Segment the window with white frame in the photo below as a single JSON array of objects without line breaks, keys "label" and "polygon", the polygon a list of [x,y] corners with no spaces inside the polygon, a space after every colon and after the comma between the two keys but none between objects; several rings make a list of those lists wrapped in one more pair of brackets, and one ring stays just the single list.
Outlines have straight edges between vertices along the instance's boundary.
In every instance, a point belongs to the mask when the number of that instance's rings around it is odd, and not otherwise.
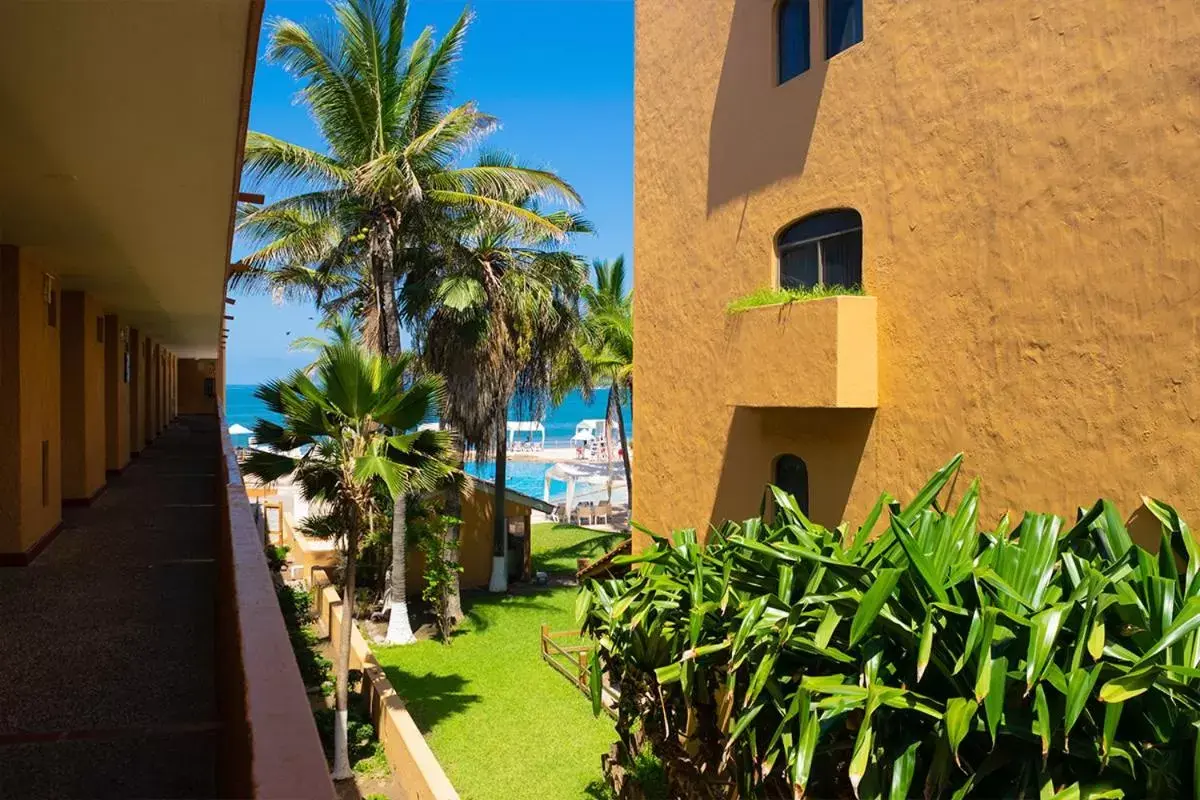
[{"label": "window with white frame", "polygon": [[862,283],[862,220],[860,214],[851,208],[816,213],[800,220],[785,228],[776,241],[779,264],[779,283],[782,288],[809,288],[824,286],[860,287]]}]

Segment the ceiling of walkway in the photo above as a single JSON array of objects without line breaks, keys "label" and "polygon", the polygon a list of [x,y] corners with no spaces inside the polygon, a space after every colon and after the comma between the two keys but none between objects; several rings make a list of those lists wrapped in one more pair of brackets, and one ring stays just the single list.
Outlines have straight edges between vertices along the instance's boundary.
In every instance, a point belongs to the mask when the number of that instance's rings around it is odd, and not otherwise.
[{"label": "ceiling of walkway", "polygon": [[0,0],[0,242],[18,245],[61,278],[63,289],[84,289],[96,295],[108,310],[119,313],[182,356],[212,356],[218,347],[225,270],[229,262],[231,214],[237,187],[237,157],[248,98],[247,45],[254,54],[262,0],[195,0],[59,2]]}]

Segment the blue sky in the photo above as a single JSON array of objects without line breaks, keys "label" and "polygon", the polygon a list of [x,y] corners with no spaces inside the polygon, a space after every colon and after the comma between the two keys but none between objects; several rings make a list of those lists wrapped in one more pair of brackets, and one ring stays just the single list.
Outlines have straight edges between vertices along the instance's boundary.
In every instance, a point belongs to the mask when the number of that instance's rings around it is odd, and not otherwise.
[{"label": "blue sky", "polygon": [[[475,100],[480,109],[499,118],[503,126],[486,144],[512,153],[525,162],[553,169],[576,187],[586,203],[585,212],[598,229],[596,235],[579,239],[577,249],[587,257],[611,258],[623,253],[632,264],[633,85],[633,0],[476,0],[468,4],[475,16],[457,72],[457,101]],[[235,295],[227,364],[229,383],[257,383],[307,363],[305,354],[288,353],[288,343],[298,336],[315,334],[316,311],[310,306],[274,306],[269,297]],[[269,32],[265,25],[256,73],[249,127],[321,150],[325,148],[305,108],[294,103],[298,87],[282,70],[261,58]],[[465,6],[455,0],[410,0],[408,28],[409,39],[429,24],[439,33],[449,27]],[[265,22],[280,16],[303,22],[328,14],[328,5],[320,0],[268,0]],[[235,259],[245,251],[235,242]]]}]

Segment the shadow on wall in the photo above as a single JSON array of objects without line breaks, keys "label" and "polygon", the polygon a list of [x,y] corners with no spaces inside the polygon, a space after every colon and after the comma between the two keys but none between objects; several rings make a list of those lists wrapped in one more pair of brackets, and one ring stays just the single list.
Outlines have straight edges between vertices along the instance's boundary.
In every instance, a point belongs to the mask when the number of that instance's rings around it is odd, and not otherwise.
[{"label": "shadow on wall", "polygon": [[823,526],[834,527],[843,521],[850,495],[856,481],[875,415],[875,409],[791,408],[758,409],[737,407],[732,415],[720,477],[710,519],[715,524],[728,519],[739,520],[758,515],[764,499],[767,484],[774,481],[773,471],[776,459],[783,454],[797,455],[807,465],[810,518]]},{"label": "shadow on wall", "polygon": [[822,37],[824,2],[812,1],[810,23],[810,69],[780,85],[778,81],[776,11],[778,3],[761,0],[735,0],[709,134],[708,193],[708,213],[729,202],[780,180],[803,173],[828,68]]}]

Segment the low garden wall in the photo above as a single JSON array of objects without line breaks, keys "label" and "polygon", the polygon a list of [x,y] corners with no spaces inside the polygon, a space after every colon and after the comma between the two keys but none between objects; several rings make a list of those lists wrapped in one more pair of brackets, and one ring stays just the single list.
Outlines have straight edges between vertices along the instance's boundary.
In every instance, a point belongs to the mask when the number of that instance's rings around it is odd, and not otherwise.
[{"label": "low garden wall", "polygon": [[[367,699],[372,719],[388,760],[411,800],[458,800],[458,796],[414,721],[378,663],[356,625],[351,633],[350,667],[364,672],[363,693]],[[322,569],[317,568],[312,573],[315,595],[314,610],[328,631],[331,647],[336,651],[344,618],[342,601],[335,587],[330,584]]]}]

